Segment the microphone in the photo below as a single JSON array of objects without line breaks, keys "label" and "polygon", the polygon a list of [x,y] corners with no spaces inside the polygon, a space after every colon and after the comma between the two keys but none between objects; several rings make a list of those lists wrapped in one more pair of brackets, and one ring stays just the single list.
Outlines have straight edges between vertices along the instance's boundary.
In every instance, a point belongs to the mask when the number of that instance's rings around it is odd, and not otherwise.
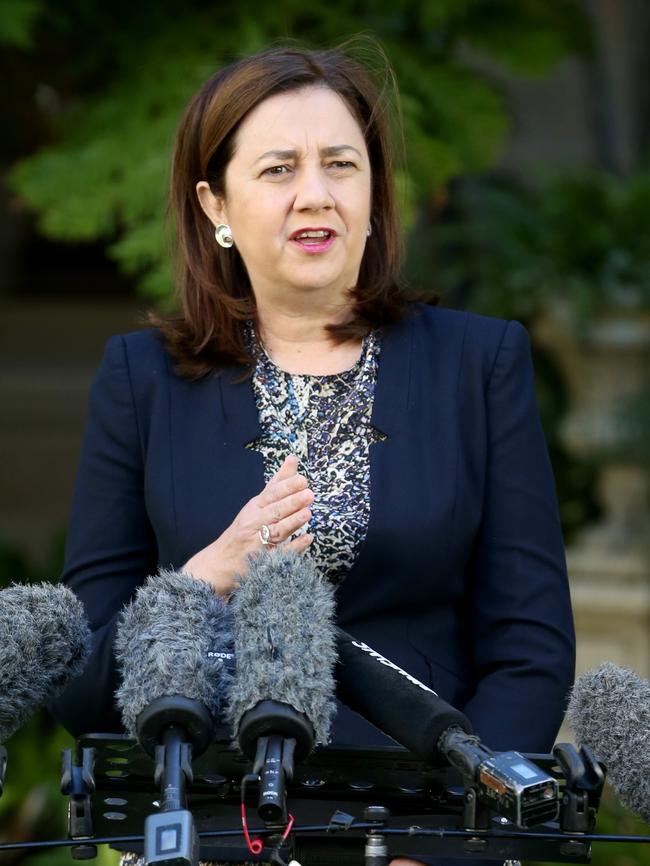
[{"label": "microphone", "polygon": [[231,678],[232,646],[231,618],[226,604],[208,584],[183,573],[161,570],[159,574],[148,578],[122,613],[115,638],[115,652],[122,678],[115,697],[125,728],[156,761],[156,779],[161,785],[161,810],[145,819],[145,863],[192,866],[198,862],[199,843],[192,815],[186,808],[186,785],[192,781],[192,758],[202,753],[213,740],[216,726],[220,719]]},{"label": "microphone", "polygon": [[439,697],[437,693],[371,647],[339,628],[337,632],[339,660],[336,670],[337,693],[345,704],[431,766],[451,766],[459,770],[483,804],[519,826],[533,826],[555,818],[559,811],[557,782],[518,752],[511,751],[495,754],[473,735],[471,723],[464,714]]},{"label": "microphone", "polygon": [[0,591],[0,678],[2,685],[0,693],[0,743],[4,742],[43,704],[58,695],[71,679],[81,674],[90,653],[91,636],[83,605],[79,598],[66,586],[47,583],[35,584],[14,584]]},{"label": "microphone", "polygon": [[569,701],[567,717],[578,743],[589,747],[606,766],[608,780],[623,803],[650,824],[650,683],[633,671],[606,661],[600,667],[586,672],[576,679]]},{"label": "microphone", "polygon": [[355,638],[341,628],[336,628],[339,661],[336,669],[337,693],[342,702],[431,766],[440,766],[447,763],[439,750],[439,741],[442,734],[450,728],[457,728],[469,734],[473,733],[471,723],[464,714],[439,697],[437,693],[364,642]]},{"label": "microphone", "polygon": [[250,558],[247,576],[231,597],[236,661],[236,674],[230,693],[229,717],[241,750],[253,761],[253,775],[260,780],[258,810],[260,818],[269,823],[286,823],[286,782],[292,778],[294,760],[303,760],[316,743],[328,743],[335,708],[333,671],[336,660],[336,645],[334,629],[334,589],[318,572],[310,558],[281,547]]}]

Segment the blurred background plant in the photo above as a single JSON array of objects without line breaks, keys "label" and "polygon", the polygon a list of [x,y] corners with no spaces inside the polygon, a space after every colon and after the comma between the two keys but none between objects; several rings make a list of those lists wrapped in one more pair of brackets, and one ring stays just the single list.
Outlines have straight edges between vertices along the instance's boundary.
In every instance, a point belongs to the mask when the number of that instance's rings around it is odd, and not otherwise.
[{"label": "blurred background plant", "polygon": [[451,206],[452,214],[437,232],[437,272],[442,288],[453,293],[460,284],[472,289],[472,307],[488,313],[498,309],[501,315],[529,319],[560,297],[570,306],[573,323],[578,333],[582,333],[589,318],[608,308],[635,309],[650,306],[650,170],[645,168],[623,176],[595,169],[538,179],[534,188],[512,179],[488,178],[459,184]]},{"label": "blurred background plant", "polygon": [[[407,167],[399,176],[408,253],[406,275],[413,288],[439,292],[447,304],[519,319],[532,328],[553,297],[568,303],[577,340],[597,311],[611,304],[634,310],[649,306],[650,172],[640,167],[627,172],[594,166],[582,173],[536,173],[524,183],[500,164],[503,148],[513,128],[513,111],[503,87],[504,75],[542,79],[568,58],[590,58],[596,50],[588,0],[341,0],[335,6],[284,0],[269,5],[246,0],[229,7],[203,0],[144,0],[94,4],[79,0],[6,0],[0,7],[0,71],[8,85],[0,158],[10,211],[35,224],[38,233],[11,246],[4,232],[4,271],[13,279],[13,297],[70,291],[54,275],[59,258],[73,258],[84,294],[133,294],[164,308],[173,304],[169,234],[165,224],[167,171],[176,124],[188,97],[215,69],[273,41],[294,38],[320,48],[361,32],[379,40],[396,71],[406,135]],[[7,789],[0,801],[0,832],[3,838],[56,836],[64,826],[64,806],[57,792],[58,750],[69,738],[42,712],[11,739]],[[542,416],[556,476],[564,530],[568,540],[599,512],[593,492],[597,468],[593,459],[568,456],[558,429],[570,401],[563,370],[552,353],[533,343]],[[0,580],[56,578],[61,566],[62,535],[57,535],[50,555],[37,560],[15,543],[0,546]],[[630,849],[605,848],[598,862],[611,864],[650,863],[643,846]],[[650,393],[628,400],[631,429],[647,430]],[[13,856],[7,863],[69,862],[66,851],[42,856]],[[384,73],[380,57],[363,37],[350,47]],[[620,812],[609,806],[603,819],[622,826]],[[113,263],[101,273],[98,259]],[[11,269],[21,249],[20,269]]]}]

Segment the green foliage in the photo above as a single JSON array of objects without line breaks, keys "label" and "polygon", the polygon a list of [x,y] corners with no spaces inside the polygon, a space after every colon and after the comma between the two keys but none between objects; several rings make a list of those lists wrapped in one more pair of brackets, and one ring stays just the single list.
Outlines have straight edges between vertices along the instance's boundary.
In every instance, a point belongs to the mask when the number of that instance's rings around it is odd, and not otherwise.
[{"label": "green foliage", "polygon": [[549,69],[548,57],[559,57],[566,53],[568,35],[571,39],[570,47],[581,52],[587,52],[590,48],[589,32],[579,8],[569,0],[554,0],[553,4],[545,0],[521,0],[517,3],[460,3],[468,7],[469,14],[464,21],[465,29],[464,36],[472,47],[483,51],[520,75],[529,76],[543,76]]},{"label": "green foliage", "polygon": [[[21,161],[9,175],[12,187],[37,214],[39,228],[47,237],[67,242],[106,241],[109,254],[126,273],[137,275],[142,292],[156,296],[169,295],[171,284],[167,237],[163,228],[168,169],[174,133],[182,109],[199,84],[224,64],[276,41],[294,37],[311,46],[332,45],[351,33],[370,32],[381,41],[396,70],[402,94],[409,164],[408,177],[400,185],[410,192],[406,199],[406,223],[421,200],[459,174],[481,171],[496,161],[509,126],[507,111],[495,86],[476,70],[475,57],[489,54],[515,69],[535,73],[548,70],[566,52],[581,45],[583,31],[575,2],[561,0],[550,11],[542,0],[392,0],[341,0],[333,16],[331,7],[281,0],[272,5],[242,0],[227,13],[211,4],[145,0],[135,5],[119,0],[111,7],[96,8],[93,15],[81,0],[67,0],[48,16],[48,26],[63,46],[69,46],[70,66],[64,82],[49,82],[62,91],[64,108],[51,122],[55,143]],[[349,49],[374,63],[380,76],[386,73],[376,52],[362,39]],[[44,32],[36,38],[47,43]]]},{"label": "green foliage", "polygon": [[30,49],[32,45],[32,31],[36,21],[43,9],[43,4],[38,0],[4,0],[0,7],[0,44],[11,45],[24,50]]},{"label": "green foliage", "polygon": [[561,298],[572,308],[576,327],[581,328],[601,308],[636,309],[650,305],[650,169],[621,178],[599,171],[553,177],[534,190],[506,182],[469,185],[458,197],[459,215],[447,225],[435,229],[440,242],[440,284],[449,291],[460,282],[472,286],[473,305],[482,311],[518,318],[528,318],[550,301]]}]

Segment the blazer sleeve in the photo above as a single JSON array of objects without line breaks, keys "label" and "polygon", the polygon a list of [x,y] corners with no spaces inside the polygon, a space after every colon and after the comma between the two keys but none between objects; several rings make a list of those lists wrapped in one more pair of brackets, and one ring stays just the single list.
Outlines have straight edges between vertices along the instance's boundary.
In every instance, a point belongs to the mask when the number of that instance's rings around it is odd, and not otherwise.
[{"label": "blazer sleeve", "polygon": [[562,538],[553,477],[537,408],[528,334],[518,322],[510,322],[506,327],[490,373],[486,390],[487,464],[481,524],[472,557],[469,593],[471,649],[478,687],[464,709],[482,738],[493,748],[545,751],[551,747],[563,717],[567,696],[574,676],[575,640]]},{"label": "blazer sleeve", "polygon": [[121,731],[120,719],[112,700],[118,681],[112,650],[119,612],[148,574],[155,572],[157,557],[156,541],[145,508],[143,459],[144,441],[138,423],[124,338],[114,336],[109,342],[91,390],[87,423],[81,453],[66,546],[66,559],[62,579],[83,601],[93,635],[92,655],[83,675],[74,681],[51,706],[53,713],[72,734]]}]

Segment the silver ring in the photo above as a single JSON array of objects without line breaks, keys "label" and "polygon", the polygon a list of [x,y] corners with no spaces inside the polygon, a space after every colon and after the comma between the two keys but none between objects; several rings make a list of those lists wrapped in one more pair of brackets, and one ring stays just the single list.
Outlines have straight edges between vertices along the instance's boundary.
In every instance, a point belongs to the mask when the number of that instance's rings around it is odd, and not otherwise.
[{"label": "silver ring", "polygon": [[270,529],[268,525],[264,524],[261,527],[258,533],[261,542],[263,546],[272,546],[271,541],[271,533]]}]

